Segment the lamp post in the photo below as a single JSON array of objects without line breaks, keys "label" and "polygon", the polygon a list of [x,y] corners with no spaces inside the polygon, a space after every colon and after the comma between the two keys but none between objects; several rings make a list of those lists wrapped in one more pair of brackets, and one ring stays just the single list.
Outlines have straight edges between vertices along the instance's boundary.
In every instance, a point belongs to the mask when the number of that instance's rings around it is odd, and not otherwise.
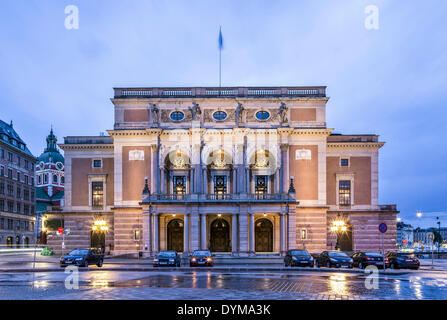
[{"label": "lamp post", "polygon": [[336,241],[335,250],[340,250],[339,245],[340,247],[339,240],[339,234],[340,234],[347,231],[347,227],[341,217],[339,213],[337,217],[332,223],[331,229],[331,231],[336,234]]},{"label": "lamp post", "polygon": [[[441,237],[441,226],[440,228],[441,223],[438,215],[436,218],[438,226],[438,229],[439,237]],[[438,242],[438,259],[440,259],[440,248],[441,244],[442,243]]]}]

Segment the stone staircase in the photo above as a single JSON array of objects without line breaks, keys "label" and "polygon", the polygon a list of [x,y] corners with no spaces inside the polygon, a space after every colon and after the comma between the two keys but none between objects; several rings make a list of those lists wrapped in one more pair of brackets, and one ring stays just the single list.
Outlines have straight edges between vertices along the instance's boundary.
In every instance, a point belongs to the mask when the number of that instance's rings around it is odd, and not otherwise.
[{"label": "stone staircase", "polygon": [[258,266],[284,266],[284,258],[278,254],[273,253],[271,254],[260,254],[249,256],[233,256],[230,254],[214,254],[214,264],[217,266],[227,265],[234,266],[253,266],[251,267]]}]

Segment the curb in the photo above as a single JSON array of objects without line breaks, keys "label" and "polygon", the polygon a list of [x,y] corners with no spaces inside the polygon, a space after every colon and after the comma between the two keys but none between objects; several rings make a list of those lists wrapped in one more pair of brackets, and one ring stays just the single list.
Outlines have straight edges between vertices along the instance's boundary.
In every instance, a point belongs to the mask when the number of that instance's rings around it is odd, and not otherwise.
[{"label": "curb", "polygon": [[[245,268],[237,267],[239,268],[217,267],[195,267],[197,268],[183,267],[176,268],[168,267],[153,267],[149,268],[145,267],[123,268],[104,267],[100,268],[86,268],[80,267],[79,271],[85,272],[92,271],[122,271],[145,272],[191,272],[195,271],[204,272],[225,272],[229,273],[240,272],[250,273],[265,272],[274,272],[287,273],[300,272],[304,271],[321,273],[328,272],[359,274],[365,274],[365,270],[353,269],[318,268],[305,268],[301,267],[285,268]],[[0,269],[0,272],[8,273],[27,272],[64,272],[66,268],[59,268],[21,269]],[[405,271],[379,271],[379,274],[386,275],[403,275],[409,273]]]}]

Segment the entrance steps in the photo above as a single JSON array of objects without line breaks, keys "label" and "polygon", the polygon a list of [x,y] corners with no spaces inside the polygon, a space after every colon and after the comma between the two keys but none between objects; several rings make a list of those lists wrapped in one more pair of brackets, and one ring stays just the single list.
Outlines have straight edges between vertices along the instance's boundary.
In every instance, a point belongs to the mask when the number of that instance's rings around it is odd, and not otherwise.
[{"label": "entrance steps", "polygon": [[230,254],[214,254],[214,265],[222,265],[245,266],[283,266],[284,262],[284,258],[278,254],[273,253],[271,254],[261,254],[245,256],[234,256]]}]

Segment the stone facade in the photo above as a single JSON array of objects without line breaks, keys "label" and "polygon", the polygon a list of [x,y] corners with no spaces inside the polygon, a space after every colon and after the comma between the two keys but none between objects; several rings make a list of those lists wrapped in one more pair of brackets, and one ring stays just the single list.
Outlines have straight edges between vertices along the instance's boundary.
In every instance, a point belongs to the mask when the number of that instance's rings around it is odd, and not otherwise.
[{"label": "stone facade", "polygon": [[[101,246],[114,254],[142,252],[147,257],[161,250],[172,249],[188,253],[199,248],[241,256],[266,253],[283,254],[287,249],[303,248],[313,252],[337,248],[347,251],[380,249],[383,242],[377,226],[382,222],[389,224],[384,243],[387,251],[396,247],[396,207],[378,205],[378,151],[383,144],[376,135],[338,135],[326,126],[326,87],[230,87],[226,88],[116,88],[112,102],[116,108],[114,129],[108,131],[109,136],[89,137],[66,137],[61,147],[65,153],[65,205],[62,212],[53,212],[48,215],[62,219],[73,227],[64,242],[67,249],[93,246],[88,234],[96,238],[95,221],[108,222]],[[334,220],[343,220],[347,229],[336,233],[330,230]],[[61,242],[60,236],[54,236],[51,243]],[[81,216],[83,223],[72,223]]]},{"label": "stone facade", "polygon": [[36,159],[31,153],[24,142],[13,128],[12,121],[10,125],[0,120],[0,248],[17,248],[26,247],[34,245],[35,239],[34,235],[35,227],[35,199],[34,176],[34,166]]}]

